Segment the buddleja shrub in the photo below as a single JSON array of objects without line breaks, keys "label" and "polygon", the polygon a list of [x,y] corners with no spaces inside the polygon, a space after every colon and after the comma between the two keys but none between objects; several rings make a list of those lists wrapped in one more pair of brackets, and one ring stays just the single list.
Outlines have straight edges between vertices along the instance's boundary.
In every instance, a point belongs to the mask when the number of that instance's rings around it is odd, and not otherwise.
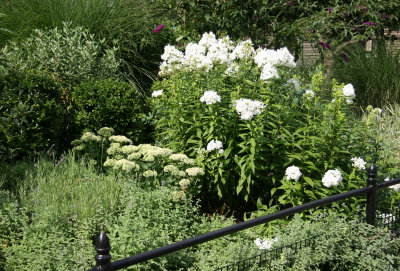
[{"label": "buddleja shrub", "polygon": [[[362,170],[365,166],[364,159],[369,162],[375,147],[367,130],[373,123],[372,119],[379,116],[380,111],[373,108],[365,121],[356,121],[350,109],[356,94],[351,84],[344,86],[335,81],[323,83],[322,73],[316,73],[309,83],[294,74],[294,58],[286,48],[271,50],[260,48],[255,50],[249,40],[235,44],[227,37],[217,40],[213,33],[205,33],[198,43],[189,43],[183,52],[171,46],[166,46],[160,70],[161,81],[154,83],[152,98],[156,130],[156,139],[170,148],[185,152],[189,157],[196,158],[205,170],[206,174],[201,185],[201,197],[213,207],[220,207],[224,204],[237,210],[248,210],[255,207],[288,207],[364,185]],[[322,89],[322,85],[328,85],[330,89]]]}]

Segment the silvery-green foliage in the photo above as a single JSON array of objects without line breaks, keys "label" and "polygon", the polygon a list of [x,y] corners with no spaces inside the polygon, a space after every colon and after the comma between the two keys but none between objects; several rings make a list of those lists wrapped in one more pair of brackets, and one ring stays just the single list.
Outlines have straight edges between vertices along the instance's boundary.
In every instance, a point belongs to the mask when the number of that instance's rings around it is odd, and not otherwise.
[{"label": "silvery-green foliage", "polygon": [[314,244],[296,250],[289,248],[283,249],[279,256],[273,259],[270,265],[265,270],[334,270],[377,270],[381,271],[392,270],[398,270],[400,263],[398,238],[393,238],[393,235],[383,228],[377,228],[360,221],[346,219],[338,214],[331,215],[320,215],[311,221],[304,221],[300,219],[295,219],[285,227],[282,231],[278,233],[278,246],[285,246],[312,237]]},{"label": "silvery-green foliage", "polygon": [[46,30],[35,30],[31,36],[20,42],[11,42],[1,49],[0,54],[1,64],[5,70],[17,70],[32,69],[48,71],[53,74],[54,78],[66,87],[92,77],[114,77],[119,67],[120,63],[116,56],[117,46],[105,49],[105,39],[98,40],[83,27],[71,27],[71,23],[63,23],[63,27]]}]

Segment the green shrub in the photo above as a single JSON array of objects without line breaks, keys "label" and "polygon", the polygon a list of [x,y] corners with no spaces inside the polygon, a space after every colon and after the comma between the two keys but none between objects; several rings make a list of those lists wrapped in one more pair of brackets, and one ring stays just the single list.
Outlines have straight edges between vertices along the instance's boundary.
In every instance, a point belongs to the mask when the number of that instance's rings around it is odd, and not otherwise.
[{"label": "green shrub", "polygon": [[287,245],[308,238],[313,237],[314,245],[302,248],[296,253],[293,249],[287,248],[282,251],[271,263],[267,270],[379,270],[398,270],[400,263],[399,251],[400,249],[398,237],[393,239],[393,235],[385,229],[374,227],[365,223],[361,223],[354,220],[350,221],[336,216],[331,216],[316,219],[312,222],[307,222],[297,219],[290,223],[278,236],[278,241],[275,246]]},{"label": "green shrub", "polygon": [[[184,53],[171,46],[165,47],[160,73],[163,78],[153,85],[152,103],[155,120],[156,140],[191,157],[196,157],[206,172],[201,188],[203,203],[214,209],[226,205],[235,210],[252,210],[263,205],[266,209],[290,207],[365,185],[365,164],[357,168],[351,160],[358,157],[372,162],[376,153],[376,140],[369,130],[374,124],[373,119],[379,117],[379,109],[371,109],[366,120],[358,120],[352,113],[353,87],[349,84],[345,86],[333,80],[325,84],[329,88],[323,89],[323,75],[318,71],[309,82],[294,74],[294,58],[286,48],[276,50],[254,49],[250,41],[241,42],[236,45],[227,38],[217,40],[212,33],[205,33],[199,43],[188,43]],[[345,181],[331,185],[324,181],[334,172],[338,172],[337,179]],[[295,179],[286,172],[293,166],[302,171]]]},{"label": "green shrub", "polygon": [[144,0],[66,0],[13,0],[0,2],[0,8],[2,15],[0,19],[0,47],[4,46],[9,40],[21,40],[30,36],[34,29],[43,29],[63,28],[63,22],[71,22],[71,28],[83,27],[96,37],[96,40],[102,40],[102,44],[113,52],[116,40],[120,46],[116,53],[123,61],[122,70],[130,74],[130,80],[140,88],[145,88],[156,70],[162,48],[165,44],[166,34],[165,28],[156,35],[152,32],[156,27],[164,22],[164,17],[161,12],[163,10],[152,1]]},{"label": "green shrub", "polygon": [[73,116],[74,122],[79,131],[87,130],[91,131],[99,129],[101,127],[106,127],[113,128],[115,133],[125,135],[132,139],[135,143],[143,143],[151,141],[149,125],[146,120],[146,115],[149,109],[143,97],[139,94],[137,90],[128,83],[117,79],[102,79],[100,80],[92,79],[81,84],[74,89],[72,94],[73,106]]},{"label": "green shrub", "polygon": [[11,42],[1,49],[1,56],[5,70],[20,70],[31,69],[43,71],[48,71],[64,88],[65,94],[69,94],[72,86],[90,78],[104,78],[115,77],[120,64],[116,57],[116,53],[118,49],[114,47],[107,49],[104,40],[98,40],[87,30],[82,27],[72,27],[70,23],[64,23],[57,28],[46,30],[34,30],[31,35],[18,43],[16,42]]},{"label": "green shrub", "polygon": [[66,110],[61,97],[62,91],[59,85],[47,72],[31,70],[23,70],[21,71],[12,71],[0,73],[0,142],[5,148],[5,150],[0,150],[6,157],[15,156],[47,150],[54,144],[56,149],[60,149],[63,142],[64,120]]},{"label": "green shrub", "polygon": [[336,60],[335,64],[332,70],[332,75],[341,82],[352,82],[355,88],[358,90],[356,104],[365,109],[368,105],[372,105],[376,107],[382,107],[400,103],[400,80],[398,74],[400,67],[400,55],[393,50],[386,49],[384,46],[378,46],[370,52],[365,50],[364,46],[358,45],[352,45],[342,51],[347,55],[349,61],[347,62],[342,58]]}]

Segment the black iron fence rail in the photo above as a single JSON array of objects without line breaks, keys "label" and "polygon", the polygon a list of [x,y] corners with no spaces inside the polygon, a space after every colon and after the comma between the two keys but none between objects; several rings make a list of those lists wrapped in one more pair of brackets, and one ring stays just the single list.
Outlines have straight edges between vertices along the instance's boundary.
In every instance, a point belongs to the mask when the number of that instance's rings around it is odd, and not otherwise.
[{"label": "black iron fence rail", "polygon": [[264,216],[230,226],[181,241],[158,248],[116,261],[111,263],[110,247],[109,240],[104,232],[100,233],[95,246],[97,253],[95,257],[96,263],[96,267],[87,271],[111,271],[118,270],[152,259],[193,246],[234,233],[256,226],[276,220],[290,215],[338,201],[363,194],[367,194],[366,220],[368,224],[375,225],[376,213],[376,191],[400,183],[400,178],[390,180],[377,185],[377,168],[372,164],[368,171],[367,187],[366,187],[339,194],[283,210]]}]

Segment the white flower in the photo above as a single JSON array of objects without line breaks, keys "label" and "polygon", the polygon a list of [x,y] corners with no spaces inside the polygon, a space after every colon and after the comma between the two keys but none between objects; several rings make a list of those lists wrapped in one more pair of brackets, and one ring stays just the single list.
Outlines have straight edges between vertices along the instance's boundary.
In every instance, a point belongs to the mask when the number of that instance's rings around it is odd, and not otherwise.
[{"label": "white flower", "polygon": [[343,94],[346,98],[347,100],[345,101],[349,100],[354,99],[356,95],[355,96],[355,91],[353,86],[352,84],[348,84],[344,86],[342,90]]},{"label": "white flower", "polygon": [[322,182],[325,187],[338,186],[339,184],[343,179],[343,178],[340,171],[337,169],[333,170],[329,170],[327,171],[322,179]]},{"label": "white flower", "polygon": [[219,150],[220,153],[224,152],[223,151],[223,145],[221,141],[216,140],[212,140],[208,143],[207,148],[207,152],[210,152],[214,150]]},{"label": "white flower", "polygon": [[261,80],[266,80],[274,78],[279,78],[279,75],[277,70],[274,66],[269,63],[265,64],[262,70],[260,77]]},{"label": "white flower", "polygon": [[295,89],[295,90],[299,90],[300,88],[300,84],[296,79],[292,78],[288,80],[287,84],[292,85],[294,85]]},{"label": "white flower", "polygon": [[383,224],[392,223],[396,221],[396,217],[392,214],[380,213],[382,214],[378,214],[377,217],[382,219],[382,222]]},{"label": "white flower", "polygon": [[270,240],[258,238],[255,238],[257,239],[253,242],[260,248],[258,249],[264,250],[271,249],[273,244],[278,241],[278,238],[275,238]]},{"label": "white flower", "polygon": [[174,47],[174,46],[168,45],[164,47],[164,53],[165,54],[161,55],[161,59],[167,62],[168,64],[176,62],[181,62],[181,61],[183,57],[183,53]]},{"label": "white flower", "polygon": [[198,167],[191,167],[193,168],[188,168],[185,170],[188,175],[191,176],[204,175],[205,173],[203,169]]},{"label": "white flower", "polygon": [[218,95],[216,91],[205,91],[203,95],[200,99],[201,102],[205,102],[208,105],[216,103],[221,101],[221,97]]},{"label": "white flower", "polygon": [[254,115],[258,115],[262,113],[261,109],[265,108],[265,104],[260,101],[256,100],[245,99],[241,98],[241,99],[233,101],[233,103],[237,112],[240,116],[242,120],[251,120]]},{"label": "white flower", "polygon": [[360,157],[354,157],[350,160],[353,162],[352,166],[359,170],[364,170],[365,168],[366,162]]},{"label": "white flower", "polygon": [[[390,188],[397,192],[400,190],[400,184],[398,184],[390,186]],[[389,181],[390,179],[388,177],[383,181]]]},{"label": "white flower", "polygon": [[109,139],[110,141],[120,143],[126,143],[131,144],[132,142],[133,141],[128,138],[124,136],[118,135],[114,135],[116,136],[111,136]]},{"label": "white flower", "polygon": [[160,90],[154,91],[151,96],[153,97],[157,97],[162,95],[163,91],[162,89]]},{"label": "white flower", "polygon": [[229,75],[227,76],[232,76],[239,72],[239,68],[240,68],[238,64],[234,62],[232,62],[225,71],[224,74]]},{"label": "white flower", "polygon": [[309,98],[307,99],[311,99],[315,97],[315,95],[314,91],[310,90],[306,90],[304,94],[303,95],[306,99]]},{"label": "white flower", "polygon": [[233,50],[230,57],[232,59],[230,60],[246,58],[251,58],[255,53],[251,40],[245,40],[238,44]]},{"label": "white flower", "polygon": [[287,168],[285,174],[287,179],[290,180],[298,181],[302,174],[299,168],[295,166],[291,166]]},{"label": "white flower", "polygon": [[374,108],[371,113],[378,115],[380,115],[382,113],[382,109],[380,108]]},{"label": "white flower", "polygon": [[199,42],[198,44],[207,48],[218,42],[217,41],[215,35],[213,32],[208,32],[210,33],[203,33],[202,37]]}]

